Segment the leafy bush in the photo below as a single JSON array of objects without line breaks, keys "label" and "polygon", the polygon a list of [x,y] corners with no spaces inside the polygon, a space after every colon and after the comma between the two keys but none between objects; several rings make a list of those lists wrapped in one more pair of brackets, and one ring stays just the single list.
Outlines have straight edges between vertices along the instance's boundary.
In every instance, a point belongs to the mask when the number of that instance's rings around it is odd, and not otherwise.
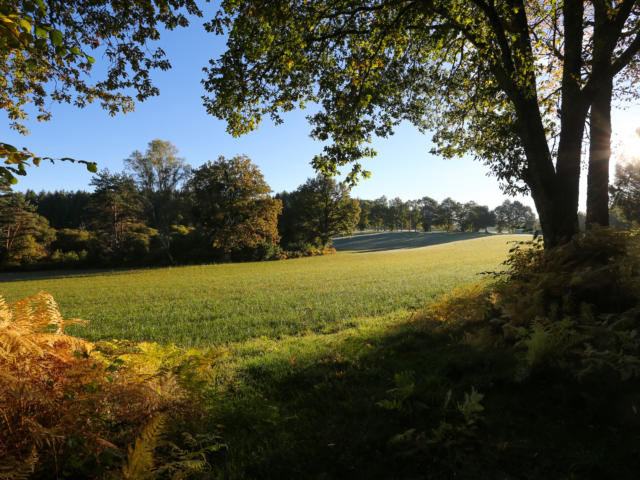
[{"label": "leafy bush", "polygon": [[550,363],[567,367],[580,376],[599,371],[614,372],[624,379],[640,375],[640,338],[636,333],[640,325],[640,240],[635,233],[599,229],[578,235],[571,242],[551,250],[543,250],[538,241],[532,245],[520,245],[514,249],[507,263],[507,270],[501,274],[494,288],[496,295],[496,306],[504,315],[504,330],[527,349],[526,358],[529,366]]},{"label": "leafy bush", "polygon": [[199,353],[181,350],[174,346],[163,347],[147,344],[126,346],[127,354],[123,354],[123,345],[111,344],[99,345],[64,334],[64,328],[81,320],[63,320],[51,295],[41,293],[9,304],[0,297],[0,440],[0,478],[31,473],[40,476],[76,475],[95,478],[106,471],[118,468],[124,457],[123,448],[132,442],[140,429],[161,412],[173,413],[196,410],[190,399],[203,375],[213,375],[217,352]]},{"label": "leafy bush", "polygon": [[540,241],[522,242],[513,248],[502,272],[494,273],[496,280],[489,288],[478,285],[456,290],[431,306],[427,312],[427,317],[456,327],[476,325],[476,337],[484,337],[482,344],[491,344],[486,335],[496,336],[521,350],[526,373],[538,367],[553,366],[564,368],[580,378],[592,374],[613,373],[623,380],[640,376],[640,280],[640,238],[634,233],[600,229],[580,234],[567,244],[550,250],[544,250]]}]

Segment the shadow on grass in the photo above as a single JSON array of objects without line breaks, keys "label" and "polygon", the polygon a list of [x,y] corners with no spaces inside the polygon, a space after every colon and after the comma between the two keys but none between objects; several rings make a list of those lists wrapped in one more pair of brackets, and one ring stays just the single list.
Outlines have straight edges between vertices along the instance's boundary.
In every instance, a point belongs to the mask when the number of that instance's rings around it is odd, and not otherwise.
[{"label": "shadow on grass", "polygon": [[156,266],[152,267],[128,267],[106,268],[80,269],[65,269],[28,271],[6,272],[0,272],[0,283],[44,280],[52,280],[68,278],[77,278],[125,274],[138,271],[145,271],[168,268],[170,266]]},{"label": "shadow on grass", "polygon": [[339,251],[355,251],[361,253],[389,250],[415,248],[485,237],[494,234],[478,233],[464,233],[454,232],[450,233],[442,232],[372,232],[368,233],[360,233],[350,237],[340,237],[333,239],[332,246]]},{"label": "shadow on grass", "polygon": [[[371,334],[304,339],[281,348],[277,354],[254,351],[243,362],[229,391],[214,400],[213,422],[224,425],[223,435],[228,447],[224,457],[217,459],[217,474],[223,478],[314,478],[318,479],[359,478],[497,479],[598,478],[635,479],[640,468],[636,447],[640,438],[638,423],[628,424],[611,405],[624,389],[607,381],[591,385],[578,384],[551,371],[517,383],[514,356],[503,349],[474,347],[454,339],[462,336],[408,324]],[[484,395],[482,413],[470,424],[459,410],[472,387]]]}]

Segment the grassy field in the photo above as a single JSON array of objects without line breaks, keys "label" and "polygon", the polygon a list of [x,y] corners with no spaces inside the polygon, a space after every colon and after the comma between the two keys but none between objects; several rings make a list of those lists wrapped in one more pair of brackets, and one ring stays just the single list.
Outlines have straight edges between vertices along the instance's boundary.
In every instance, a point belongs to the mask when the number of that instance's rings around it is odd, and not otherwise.
[{"label": "grassy field", "polygon": [[[338,249],[352,249],[329,256],[270,262],[113,271],[73,272],[48,272],[0,275],[0,294],[10,301],[41,291],[51,293],[58,302],[65,317],[75,317],[91,320],[87,326],[75,328],[74,332],[91,340],[119,338],[197,345],[216,344],[262,337],[272,338],[309,333],[329,333],[355,325],[358,318],[397,314],[420,309],[453,287],[483,280],[477,273],[498,268],[513,240],[524,240],[522,235],[431,234],[403,232],[360,236],[335,241]],[[423,248],[371,251],[420,244],[431,245]]]},{"label": "grassy field", "polygon": [[[418,312],[435,298],[457,286],[483,280],[477,272],[498,269],[513,241],[528,240],[523,236],[402,233],[364,234],[337,240],[338,255],[284,261],[106,272],[51,272],[0,275],[0,294],[11,300],[43,290],[54,294],[66,316],[84,317],[93,321],[76,333],[92,339],[129,338],[194,345],[219,345],[214,377],[196,390],[206,416],[178,418],[166,436],[186,449],[204,449],[209,467],[189,479],[411,479],[451,480],[610,478],[636,480],[640,469],[640,423],[636,410],[639,388],[637,380],[620,383],[612,375],[585,382],[552,365],[529,372],[524,368],[522,346],[509,346],[489,322],[461,325],[436,323]],[[202,443],[183,443],[193,437]]]}]

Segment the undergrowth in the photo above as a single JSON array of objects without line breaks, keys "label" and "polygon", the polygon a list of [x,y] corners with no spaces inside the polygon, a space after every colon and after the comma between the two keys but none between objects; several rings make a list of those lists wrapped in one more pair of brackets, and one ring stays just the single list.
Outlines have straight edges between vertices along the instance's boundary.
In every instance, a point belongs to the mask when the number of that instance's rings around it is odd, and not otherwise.
[{"label": "undergrowth", "polygon": [[[63,320],[51,295],[41,293],[9,304],[0,298],[0,478],[76,478],[80,477],[149,478],[161,467],[153,462],[153,451],[159,442],[162,419],[204,415],[197,399],[204,385],[212,382],[220,352],[184,351],[172,346],[118,342],[97,344],[64,334],[64,328],[80,320]],[[176,471],[182,468],[204,468],[205,462],[193,462],[188,452],[181,451],[163,460],[164,469],[173,464]],[[127,457],[126,448],[136,440]]]}]

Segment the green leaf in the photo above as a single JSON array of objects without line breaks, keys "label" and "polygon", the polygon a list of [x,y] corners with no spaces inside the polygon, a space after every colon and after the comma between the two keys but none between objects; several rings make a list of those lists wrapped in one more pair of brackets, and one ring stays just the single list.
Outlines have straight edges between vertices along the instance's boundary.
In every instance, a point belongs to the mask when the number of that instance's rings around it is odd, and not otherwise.
[{"label": "green leaf", "polygon": [[19,23],[21,27],[25,30],[30,33],[31,31],[32,26],[30,22],[25,18],[20,18]]},{"label": "green leaf", "polygon": [[38,37],[43,38],[47,38],[48,36],[48,35],[47,31],[43,28],[39,26],[36,26],[35,31],[35,35]]},{"label": "green leaf", "polygon": [[86,166],[88,171],[94,173],[96,173],[98,169],[97,168],[97,164],[94,162],[88,162]]},{"label": "green leaf", "polygon": [[86,58],[88,62],[92,64],[95,63],[95,59],[92,57],[88,55],[85,55]]},{"label": "green leaf", "polygon": [[81,51],[78,47],[72,47],[70,50],[71,53],[77,55],[78,55],[82,52]]},{"label": "green leaf", "polygon": [[53,44],[59,47],[62,46],[63,42],[63,36],[61,31],[57,30],[53,30],[50,35],[51,40]]},{"label": "green leaf", "polygon": [[47,12],[47,7],[43,0],[35,0],[36,5],[37,5],[42,12],[45,13]]}]

